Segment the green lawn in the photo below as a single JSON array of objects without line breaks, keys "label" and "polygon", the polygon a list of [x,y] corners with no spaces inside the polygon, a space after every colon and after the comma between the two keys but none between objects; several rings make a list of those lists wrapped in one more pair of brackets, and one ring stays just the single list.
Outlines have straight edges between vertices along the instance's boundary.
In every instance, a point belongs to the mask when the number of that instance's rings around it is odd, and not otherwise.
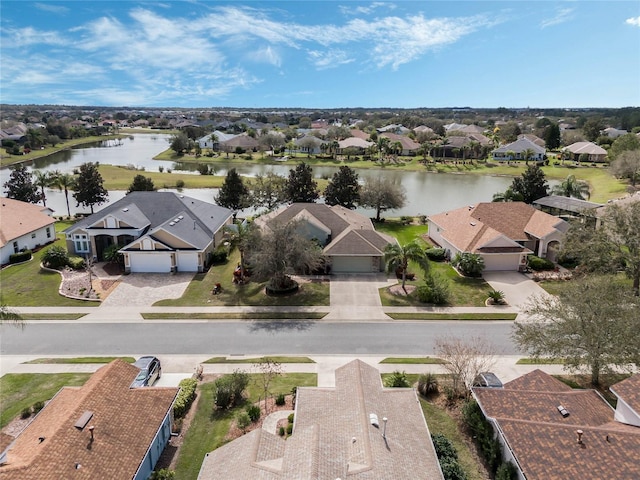
[{"label": "green lawn", "polygon": [[441,364],[446,362],[440,358],[434,357],[430,357],[388,357],[379,362],[381,364]]},{"label": "green lawn", "polygon": [[428,225],[405,225],[398,220],[391,220],[387,219],[384,223],[376,223],[375,227],[376,231],[390,235],[396,238],[401,245],[405,245],[416,239],[421,239],[421,236],[426,234],[428,231]]},{"label": "green lawn", "polygon": [[6,374],[0,378],[0,428],[4,428],[9,422],[19,415],[24,408],[33,406],[36,402],[49,400],[64,386],[82,386],[91,375],[87,373],[65,373],[63,374]]},{"label": "green lawn", "polygon": [[231,319],[248,320],[269,320],[273,319],[282,320],[316,320],[321,319],[326,316],[329,312],[278,312],[276,313],[262,312],[242,313],[244,312],[218,313],[195,312],[193,313],[140,313],[144,319],[153,319],[160,320],[165,319],[170,320],[178,318],[183,319],[225,320]]},{"label": "green lawn", "polygon": [[280,363],[315,363],[313,360],[307,357],[299,357],[277,356],[270,356],[269,357],[245,358],[213,357],[201,363],[208,364],[216,363],[231,364],[253,364],[261,361],[267,358],[272,361]]},{"label": "green lawn", "polygon": [[447,313],[431,312],[409,313],[387,313],[388,316],[396,320],[435,320],[470,321],[483,321],[487,320],[498,321],[512,321],[516,319],[517,315],[516,313],[495,313],[491,312],[485,313]]},{"label": "green lawn", "polygon": [[[266,284],[252,281],[244,285],[237,285],[233,283],[233,272],[239,261],[239,253],[235,249],[225,264],[211,267],[208,272],[195,275],[182,297],[178,299],[158,301],[154,306],[236,306],[240,305],[251,306],[302,306],[329,305],[329,282],[309,283],[302,283],[298,292],[294,294],[280,297],[268,296],[264,293]],[[210,292],[216,283],[221,283],[222,293],[215,295]]]},{"label": "green lawn", "polygon": [[23,320],[76,320],[82,318],[87,314],[79,313],[65,313],[43,314],[30,313],[26,313],[20,315]]},{"label": "green lawn", "polygon": [[[235,415],[244,407],[223,411],[213,410],[213,382],[201,384],[198,388],[199,398],[196,412],[181,448],[175,471],[177,480],[196,480],[205,454],[221,446],[226,443],[225,439]],[[270,389],[273,394],[283,393],[289,394],[294,386],[317,386],[317,374],[285,374],[274,379]],[[258,375],[252,374],[248,392],[248,403],[256,403],[263,392],[256,382]]]},{"label": "green lawn", "polygon": [[119,359],[128,363],[134,363],[135,359],[132,357],[83,357],[63,358],[58,357],[54,358],[39,358],[26,362],[28,364],[104,364],[109,363],[116,359]]},{"label": "green lawn", "polygon": [[136,175],[142,175],[151,178],[156,188],[175,188],[177,180],[182,180],[184,183],[183,188],[219,188],[225,180],[225,176],[202,175],[186,174],[182,173],[166,172],[141,171],[127,168],[123,166],[107,165],[100,164],[99,171],[104,181],[104,187],[108,190],[127,190]]},{"label": "green lawn", "polygon": [[520,359],[515,363],[518,365],[526,365],[559,364],[565,364],[564,360],[559,358],[536,358],[526,357]]},{"label": "green lawn", "polygon": [[[66,244],[62,235],[59,233],[56,241],[35,253],[31,261],[3,269],[0,273],[0,283],[2,287],[0,297],[0,303],[12,306],[89,306],[94,307],[98,306],[100,302],[88,302],[66,298],[58,294],[61,281],[61,277],[58,273],[41,270],[40,266],[41,260],[47,248],[54,245],[59,245],[66,248]],[[71,225],[71,222],[58,221],[55,225],[57,233]]]}]

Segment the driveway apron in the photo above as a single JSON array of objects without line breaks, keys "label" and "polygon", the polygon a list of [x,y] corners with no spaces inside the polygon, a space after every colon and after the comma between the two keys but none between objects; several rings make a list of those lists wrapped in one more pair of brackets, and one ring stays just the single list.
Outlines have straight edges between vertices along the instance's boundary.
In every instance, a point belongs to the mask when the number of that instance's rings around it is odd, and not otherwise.
[{"label": "driveway apron", "polygon": [[121,282],[107,298],[103,301],[101,306],[111,307],[151,306],[159,300],[180,298],[193,278],[194,274],[188,273],[167,274],[159,273],[134,273],[136,274],[125,275],[120,278]]},{"label": "driveway apron", "polygon": [[501,291],[505,294],[505,298],[508,304],[519,310],[521,310],[526,302],[533,296],[540,296],[545,297],[550,295],[535,282],[522,273],[510,271],[491,271],[489,272],[484,272],[483,276],[485,280],[493,289]]},{"label": "driveway apron", "polygon": [[346,318],[367,320],[380,319],[388,320],[390,318],[384,314],[378,289],[396,283],[396,279],[390,280],[383,274],[341,274],[332,276],[330,283],[330,302],[331,312],[324,319],[338,320]]}]

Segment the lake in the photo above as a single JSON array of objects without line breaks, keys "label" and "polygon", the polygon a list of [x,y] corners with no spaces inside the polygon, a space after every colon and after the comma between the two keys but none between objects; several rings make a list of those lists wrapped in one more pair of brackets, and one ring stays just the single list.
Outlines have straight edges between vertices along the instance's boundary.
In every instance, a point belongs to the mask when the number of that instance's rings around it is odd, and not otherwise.
[{"label": "lake", "polygon": [[[401,209],[384,212],[382,216],[407,216],[428,215],[484,201],[491,201],[494,193],[505,190],[511,184],[512,178],[494,176],[397,171],[385,169],[356,170],[361,179],[382,175],[390,177],[403,185],[407,193],[407,204]],[[157,171],[161,168],[195,174],[196,165],[154,160],[153,157],[168,148],[170,135],[157,134],[135,134],[120,141],[111,140],[60,152],[45,158],[37,159],[28,164],[28,168],[46,171],[59,170],[63,172],[71,172],[82,164],[88,162],[117,165],[131,165],[150,171]],[[236,168],[241,175],[253,176],[271,171],[287,177],[292,165],[257,165],[249,163],[242,165],[231,165],[224,158],[216,159],[216,174],[225,175],[230,168]],[[47,205],[53,209],[57,215],[67,215],[64,193],[54,189],[46,189]],[[182,189],[181,194],[212,202],[217,189]],[[315,178],[330,178],[338,167],[313,167]],[[124,198],[125,191],[109,191],[109,202]],[[71,213],[88,212],[88,209],[76,207],[75,202],[70,192]],[[10,173],[8,168],[3,168],[0,172],[1,183],[6,182]],[[357,209],[363,214],[373,216],[376,212],[366,209]],[[247,216],[256,213],[248,210],[241,213]],[[93,208],[97,212],[107,204]]]}]

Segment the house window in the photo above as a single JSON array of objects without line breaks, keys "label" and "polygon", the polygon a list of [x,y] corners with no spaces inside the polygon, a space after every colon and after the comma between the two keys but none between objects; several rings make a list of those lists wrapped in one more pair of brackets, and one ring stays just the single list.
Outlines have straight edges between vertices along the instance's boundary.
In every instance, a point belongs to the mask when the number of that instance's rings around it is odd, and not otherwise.
[{"label": "house window", "polygon": [[47,238],[51,238],[51,229],[52,228],[48,227],[46,229],[46,234]]},{"label": "house window", "polygon": [[13,244],[14,253],[19,253],[19,249],[18,242],[16,241],[14,241]]},{"label": "house window", "polygon": [[31,238],[34,239],[36,238],[36,234],[35,232],[31,234]]},{"label": "house window", "polygon": [[81,234],[76,234],[73,238],[75,250],[78,253],[89,253],[89,244],[88,240],[87,235]]}]

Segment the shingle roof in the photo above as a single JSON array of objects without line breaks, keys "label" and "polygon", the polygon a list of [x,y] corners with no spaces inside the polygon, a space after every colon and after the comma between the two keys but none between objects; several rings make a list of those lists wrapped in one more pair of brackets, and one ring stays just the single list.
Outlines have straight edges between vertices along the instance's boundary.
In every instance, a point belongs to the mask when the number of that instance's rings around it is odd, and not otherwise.
[{"label": "shingle roof", "polygon": [[[614,412],[607,402],[594,390],[574,390],[542,371],[537,370],[505,384],[503,389],[489,388],[473,388],[473,393],[485,414],[496,422],[506,442],[527,480],[566,479],[596,480],[609,479],[638,479],[640,460],[640,429],[613,422]],[[582,430],[582,444],[577,441],[577,430]],[[559,410],[560,405],[569,413],[564,417]]]},{"label": "shingle roof", "polygon": [[365,149],[373,145],[373,142],[367,141],[361,138],[355,137],[350,137],[343,140],[339,141],[339,148],[343,149],[351,147],[361,148]]},{"label": "shingle roof", "polygon": [[547,151],[545,148],[538,145],[528,139],[523,137],[513,142],[495,149],[494,152],[503,152],[512,151],[516,153],[521,153],[528,149],[529,149],[538,154],[543,154]]},{"label": "shingle roof", "polygon": [[607,151],[601,147],[591,142],[585,142],[576,142],[564,148],[573,154],[580,154],[584,153],[590,155],[606,155]]},{"label": "shingle roof", "polygon": [[619,398],[623,399],[626,404],[640,417],[640,374],[636,374],[612,386],[610,389]]},{"label": "shingle roof", "polygon": [[[116,360],[96,371],[82,387],[63,387],[17,438],[8,451],[7,464],[0,467],[0,476],[5,480],[42,480],[66,478],[90,479],[107,478],[129,479],[133,478],[151,443],[174,402],[178,389],[154,387],[131,389],[130,384],[139,372],[137,368],[120,360]],[[86,427],[94,426],[94,440],[90,442],[90,434],[87,428],[80,430],[73,425],[86,410],[94,413]],[[77,470],[75,464],[81,464]]]},{"label": "shingle roof", "polygon": [[[199,475],[199,480],[224,480],[249,479],[333,480],[337,478],[366,479],[443,479],[427,426],[414,390],[383,388],[378,370],[356,360],[336,370],[336,388],[298,388],[294,433],[285,441],[269,432],[257,430],[208,454]],[[264,455],[260,448],[267,445],[273,452],[272,440],[285,446],[280,462],[271,455]],[[379,429],[372,425],[369,417],[372,413],[378,415]],[[382,437],[383,417],[387,417],[386,440]],[[269,442],[263,442],[262,437],[269,437]]]},{"label": "shingle roof", "polygon": [[51,211],[51,210],[42,206],[4,197],[2,196],[0,206],[0,247],[7,245],[15,239],[35,231],[39,229],[55,223],[55,219],[42,212]]},{"label": "shingle roof", "polygon": [[[223,207],[172,192],[131,192],[123,198],[109,205],[100,211],[81,220],[65,230],[65,233],[92,228],[95,224],[108,215],[112,215],[133,228],[140,228],[147,227],[146,233],[152,234],[159,229],[165,230],[171,234],[175,235],[198,248],[203,248],[210,242],[212,237],[228,220],[232,215],[232,211]],[[172,226],[168,224],[183,215],[181,219]]]},{"label": "shingle roof", "polygon": [[461,251],[473,252],[481,248],[488,243],[503,236],[514,241],[523,241],[528,240],[530,235],[541,238],[557,230],[563,231],[568,226],[567,222],[538,210],[522,202],[487,202],[429,216],[429,220],[441,228],[441,236]]}]

